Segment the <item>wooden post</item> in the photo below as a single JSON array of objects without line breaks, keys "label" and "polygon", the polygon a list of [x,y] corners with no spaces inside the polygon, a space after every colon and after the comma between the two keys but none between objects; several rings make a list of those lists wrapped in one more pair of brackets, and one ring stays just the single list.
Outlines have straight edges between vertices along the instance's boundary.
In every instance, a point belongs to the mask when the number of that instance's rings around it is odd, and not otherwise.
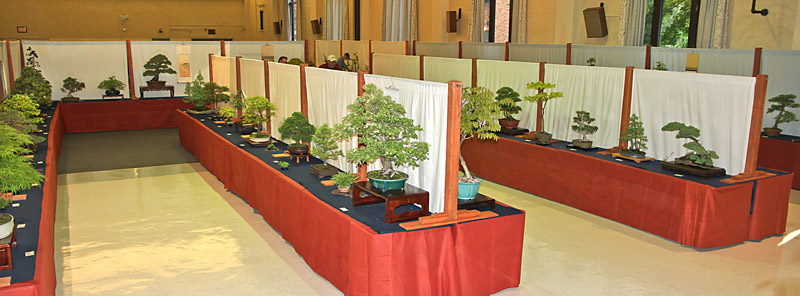
[{"label": "wooden post", "polygon": [[214,82],[213,69],[213,58],[214,54],[213,53],[209,53],[208,55],[209,73],[209,82]]},{"label": "wooden post", "polygon": [[416,49],[416,45],[417,41],[415,39],[412,44],[413,50],[413,55],[417,55]]},{"label": "wooden post", "polygon": [[[359,97],[364,95],[364,91],[365,79],[365,72],[359,71],[357,75],[358,92],[357,93]],[[367,164],[358,164],[358,182],[367,181]],[[359,147],[363,147],[364,145],[359,142]]]},{"label": "wooden post", "polygon": [[409,42],[407,39],[405,42],[405,55],[409,55]]},{"label": "wooden post", "polygon": [[473,87],[477,87],[478,85],[478,81],[477,83],[478,78],[477,67],[477,62],[478,58],[473,58],[472,61],[472,66],[471,85]]},{"label": "wooden post", "polygon": [[301,65],[300,68],[300,84],[301,106],[301,113],[307,117],[309,116],[308,111],[308,102],[306,84],[306,73],[305,69],[308,65]]},{"label": "wooden post", "polygon": [[225,41],[223,40],[220,41],[221,47],[221,56],[225,57],[226,55]]},{"label": "wooden post", "polygon": [[19,41],[20,58],[21,68],[24,67],[25,67],[25,59],[24,55],[25,53],[23,43],[21,39],[17,39],[18,43]]},{"label": "wooden post", "polygon": [[463,41],[459,41],[458,44],[458,57],[459,59],[463,58],[463,46],[462,48]]},{"label": "wooden post", "polygon": [[424,76],[424,55],[420,55],[422,56],[419,56],[420,66],[420,80],[425,80]]},{"label": "wooden post", "polygon": [[505,45],[505,61],[509,61],[510,57],[510,42],[506,42]]},{"label": "wooden post", "polygon": [[343,56],[343,40],[339,40],[340,46],[340,51],[339,55],[340,57]]},{"label": "wooden post", "polygon": [[368,72],[369,74],[373,74],[373,54],[375,53],[371,52],[369,54],[369,67]]},{"label": "wooden post", "polygon": [[133,71],[132,54],[132,48],[130,40],[126,40],[126,53],[127,57],[128,75],[128,84],[129,88],[130,96],[132,100],[138,100],[135,90],[136,88]]},{"label": "wooden post", "polygon": [[[242,90],[241,75],[241,56],[237,56],[235,59],[236,81],[236,95],[243,94]],[[242,113],[242,110],[237,108],[237,116],[240,117],[242,116],[241,111]]]},{"label": "wooden post", "polygon": [[11,52],[10,47],[10,42],[9,40],[5,40],[6,44],[6,49],[8,65],[9,78],[8,76],[9,81],[9,85],[13,90],[13,87],[15,80],[13,65],[13,61]]},{"label": "wooden post", "polygon": [[[544,110],[542,102],[538,102],[537,105],[537,112],[536,127],[535,132],[537,133],[542,132],[543,126],[543,112]],[[543,63],[539,63],[539,80],[540,82],[544,82],[545,78],[545,68],[546,62],[541,62]],[[545,90],[538,90],[538,93],[541,93]]]},{"label": "wooden post", "polygon": [[571,65],[571,55],[572,43],[567,43],[566,48],[566,65]]},{"label": "wooden post", "polygon": [[304,60],[306,63],[310,60],[309,55],[309,47],[308,40],[304,40]]},{"label": "wooden post", "polygon": [[651,45],[647,45],[646,48],[645,65],[644,69],[651,69],[651,57],[652,47]]},{"label": "wooden post", "polygon": [[762,52],[762,47],[757,47],[759,48],[755,48],[754,62],[753,69],[753,74],[752,72],[753,77],[757,77],[760,73],[761,64]]},{"label": "wooden post", "polygon": [[[265,89],[265,96],[269,102],[270,101],[271,101],[270,97],[270,93],[269,72],[269,61],[265,60],[263,61],[264,69]],[[267,122],[267,130],[271,132],[271,120]]]},{"label": "wooden post", "polygon": [[[1,79],[0,80],[0,102],[5,96],[5,85]],[[2,69],[3,64],[1,60],[0,63],[0,69]],[[9,91],[10,93],[10,90]]]},{"label": "wooden post", "polygon": [[755,93],[752,111],[748,145],[744,172],[727,179],[720,180],[721,182],[728,183],[736,183],[774,176],[775,174],[762,171],[757,171],[757,161],[761,135],[761,127],[765,104],[768,75],[756,75]]}]

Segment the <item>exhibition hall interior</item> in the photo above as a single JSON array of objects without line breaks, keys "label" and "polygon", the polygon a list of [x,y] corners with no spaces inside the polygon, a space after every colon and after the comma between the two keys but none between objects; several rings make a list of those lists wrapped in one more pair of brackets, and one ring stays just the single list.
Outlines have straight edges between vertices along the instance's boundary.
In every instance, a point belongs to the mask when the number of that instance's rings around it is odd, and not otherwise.
[{"label": "exhibition hall interior", "polygon": [[800,0],[175,0],[101,0],[47,1],[4,0],[0,2],[0,295],[607,295],[797,295],[800,291],[800,14]]}]

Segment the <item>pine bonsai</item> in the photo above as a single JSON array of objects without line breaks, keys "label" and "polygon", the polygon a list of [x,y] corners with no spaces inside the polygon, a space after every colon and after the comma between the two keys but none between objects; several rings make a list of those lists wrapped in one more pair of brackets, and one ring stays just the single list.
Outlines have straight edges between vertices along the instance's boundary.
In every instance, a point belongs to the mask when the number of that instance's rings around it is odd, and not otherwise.
[{"label": "pine bonsai", "polygon": [[149,81],[160,81],[160,74],[176,74],[176,72],[170,67],[172,64],[170,60],[166,56],[162,54],[157,54],[150,59],[143,67],[147,70],[142,74],[145,76],[150,76],[154,77]]},{"label": "pine bonsai", "polygon": [[26,52],[26,66],[29,66],[35,68],[41,67],[37,60],[39,57],[35,50],[34,51],[31,47],[27,47]]},{"label": "pine bonsai", "polygon": [[196,77],[185,89],[186,97],[184,98],[184,102],[192,104],[191,110],[199,112],[205,112],[211,109],[207,105],[230,101],[230,96],[225,93],[229,91],[229,88],[225,86],[220,86],[213,82],[205,82],[203,77],[199,72]]},{"label": "pine bonsai", "polygon": [[677,164],[693,164],[702,166],[713,167],[713,160],[719,158],[716,152],[711,150],[708,150],[700,144],[698,139],[700,136],[700,130],[693,126],[688,126],[679,122],[671,122],[662,127],[662,131],[677,131],[676,139],[689,139],[690,142],[683,144],[684,147],[690,150],[687,154],[675,160]]},{"label": "pine bonsai", "polygon": [[796,108],[800,107],[800,103],[795,102],[796,95],[792,94],[782,94],[769,99],[769,102],[774,103],[768,108],[767,113],[778,112],[778,115],[775,116],[775,122],[773,126],[769,129],[777,130],[779,135],[781,130],[778,127],[779,124],[784,123],[788,123],[798,121],[797,115],[786,109],[789,108]]},{"label": "pine bonsai", "polygon": [[113,91],[124,90],[126,86],[122,81],[118,80],[115,76],[112,76],[103,81],[98,85],[98,89],[102,89],[108,91]]},{"label": "pine bonsai", "polygon": [[522,111],[522,108],[516,104],[521,101],[519,93],[518,93],[509,87],[502,87],[496,91],[497,96],[496,97],[497,103],[499,104],[503,114],[503,118],[500,120],[507,121],[519,121],[512,116]]},{"label": "pine bonsai", "polygon": [[[460,145],[463,145],[464,141],[473,138],[477,138],[481,140],[497,140],[496,132],[500,130],[500,126],[497,119],[503,115],[503,111],[501,105],[493,98],[495,94],[483,87],[479,87],[469,88],[465,87],[462,92],[462,105],[460,126]],[[480,182],[471,173],[462,155],[458,154],[461,165],[464,170],[465,176],[459,178],[459,182],[472,183]]]},{"label": "pine bonsai", "polygon": [[407,174],[395,170],[395,166],[405,166],[418,167],[420,162],[428,159],[429,144],[418,140],[418,132],[423,131],[420,126],[414,125],[413,120],[406,117],[406,112],[404,107],[387,96],[374,84],[368,84],[364,86],[364,94],[347,107],[348,113],[340,124],[336,124],[334,128],[334,137],[343,140],[349,140],[356,136],[360,136],[360,142],[366,146],[347,151],[346,156],[348,161],[358,164],[369,164],[377,160],[381,162],[381,170],[369,172],[367,176],[374,179],[393,180],[407,179]]},{"label": "pine bonsai", "polygon": [[330,160],[336,160],[344,154],[338,149],[338,145],[336,141],[332,136],[332,129],[325,123],[317,129],[312,139],[313,143],[315,143],[315,147],[311,149],[311,154],[324,162],[320,169],[332,168],[333,166],[327,163]]},{"label": "pine bonsai", "polygon": [[645,151],[647,148],[646,144],[648,139],[644,132],[645,132],[642,121],[640,119],[637,114],[632,114],[629,119],[629,123],[627,129],[622,132],[622,137],[619,139],[628,143],[628,148],[622,150],[634,154],[644,155]]},{"label": "pine bonsai", "polygon": [[29,119],[31,123],[36,124],[43,123],[44,119],[40,116],[41,112],[39,109],[39,105],[35,102],[29,97],[25,95],[14,94],[5,98],[0,106],[0,111],[4,111],[15,110],[19,112],[28,119]]},{"label": "pine bonsai", "polygon": [[582,110],[576,112],[577,116],[573,117],[573,122],[576,124],[572,126],[573,131],[582,135],[581,142],[590,142],[587,137],[587,136],[595,133],[598,129],[598,127],[590,124],[596,120],[590,116],[590,112]]},{"label": "pine bonsai", "polygon": [[16,94],[28,96],[36,102],[39,106],[46,107],[51,105],[52,87],[49,81],[44,78],[41,71],[31,66],[27,66],[22,69],[20,76],[15,81],[10,94],[14,95]]},{"label": "pine bonsai", "polygon": [[242,108],[242,122],[246,124],[254,124],[258,130],[262,130],[262,125],[270,121],[272,116],[275,116],[276,106],[266,98],[262,96],[255,96],[242,99],[238,97],[234,99],[234,105],[238,108]]},{"label": "pine bonsai", "polygon": [[73,98],[73,93],[83,90],[85,87],[85,83],[79,81],[75,78],[71,77],[68,77],[63,80],[63,85],[61,89],[62,92],[68,92],[67,97],[72,98]]},{"label": "pine bonsai", "polygon": [[307,118],[301,112],[294,112],[290,117],[286,119],[280,127],[279,130],[282,139],[290,139],[296,142],[288,146],[292,147],[307,147],[307,145],[302,142],[310,142],[316,130],[314,126],[309,123]]}]

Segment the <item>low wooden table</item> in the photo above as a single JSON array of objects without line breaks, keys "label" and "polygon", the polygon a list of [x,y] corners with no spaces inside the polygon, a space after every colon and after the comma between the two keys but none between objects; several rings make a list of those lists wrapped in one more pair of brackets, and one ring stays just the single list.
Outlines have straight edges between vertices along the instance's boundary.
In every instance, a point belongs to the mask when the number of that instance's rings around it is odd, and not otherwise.
[{"label": "low wooden table", "polygon": [[17,246],[16,231],[15,228],[11,235],[4,238],[0,238],[0,270],[6,270],[14,268],[12,262],[11,248]]},{"label": "low wooden table", "polygon": [[141,86],[139,87],[140,93],[140,98],[144,98],[143,92],[147,91],[169,91],[170,93],[170,97],[174,99],[174,86],[166,85],[164,86]]},{"label": "low wooden table", "polygon": [[495,199],[484,195],[479,192],[474,199],[458,199],[458,209],[474,209],[486,206],[492,209],[496,208],[495,207]]},{"label": "low wooden table", "polygon": [[106,100],[106,98],[112,98],[119,97],[120,99],[124,99],[124,95],[120,94],[118,95],[102,95],[102,100]]},{"label": "low wooden table", "polygon": [[[354,207],[364,205],[380,203],[385,203],[385,222],[388,224],[418,219],[420,217],[429,215],[429,194],[428,192],[414,186],[406,184],[404,189],[381,191],[376,188],[372,188],[369,181],[355,182],[352,188],[352,203]],[[419,211],[409,211],[399,214],[395,214],[395,211],[398,207],[417,203],[423,208]],[[362,191],[369,194],[362,197]]]}]

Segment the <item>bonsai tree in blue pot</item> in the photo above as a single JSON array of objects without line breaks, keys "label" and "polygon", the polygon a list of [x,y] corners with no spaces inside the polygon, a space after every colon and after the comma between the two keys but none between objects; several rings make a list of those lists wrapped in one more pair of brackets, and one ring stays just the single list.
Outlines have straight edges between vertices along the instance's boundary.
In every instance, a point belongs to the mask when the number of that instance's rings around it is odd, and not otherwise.
[{"label": "bonsai tree in blue pot", "polygon": [[[464,141],[472,138],[476,138],[482,140],[497,140],[496,132],[500,131],[501,127],[498,120],[503,117],[503,111],[501,105],[494,99],[494,93],[483,87],[477,87],[473,88],[464,88],[462,92],[462,102],[460,136],[460,144],[463,145]],[[464,171],[464,176],[459,177],[459,182],[458,199],[473,199],[478,192],[481,180],[474,177],[469,170],[467,164],[461,154],[459,156],[461,165]]]}]

